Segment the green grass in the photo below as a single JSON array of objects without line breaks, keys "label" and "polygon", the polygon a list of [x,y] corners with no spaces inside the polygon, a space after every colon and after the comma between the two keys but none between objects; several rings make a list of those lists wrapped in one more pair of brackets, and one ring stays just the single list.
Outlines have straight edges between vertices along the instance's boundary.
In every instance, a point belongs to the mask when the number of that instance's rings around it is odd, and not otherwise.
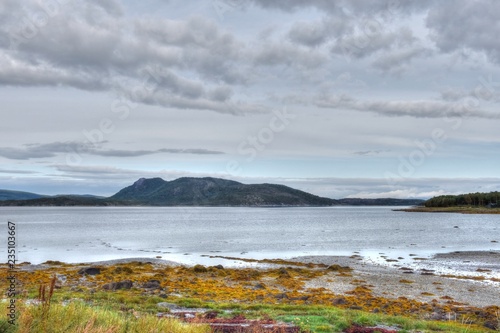
[{"label": "green grass", "polygon": [[[102,294],[96,293],[98,297],[94,299],[92,304],[82,300],[74,300],[66,305],[54,301],[45,311],[42,306],[30,305],[24,305],[19,308],[20,315],[17,326],[13,327],[4,320],[0,320],[0,333],[139,333],[143,332],[198,333],[206,333],[210,331],[207,326],[188,324],[172,319],[158,319],[154,313],[166,310],[156,308],[156,302],[165,300],[156,298],[144,299],[140,297],[125,298],[121,295],[108,294],[107,300]],[[325,306],[302,305],[234,304],[204,303],[195,299],[179,299],[176,304],[185,306],[210,308],[222,312],[226,310],[233,310],[228,316],[242,314],[249,319],[256,318],[268,318],[296,324],[305,332],[318,333],[342,332],[353,324],[368,326],[374,326],[380,324],[399,327],[402,333],[414,332],[431,333],[484,333],[493,331],[477,326],[465,325],[459,322],[439,322],[422,320],[399,316],[391,316]],[[121,310],[117,309],[120,301],[125,302],[121,304]]]},{"label": "green grass", "polygon": [[144,332],[153,333],[167,332],[176,333],[209,333],[209,328],[205,325],[186,324],[174,319],[161,318],[148,314],[138,314],[134,312],[123,312],[117,311],[104,307],[99,307],[91,306],[80,301],[76,301],[64,306],[60,304],[52,304],[47,308],[33,305],[29,306],[25,306],[20,309],[20,315],[17,326],[14,330],[11,326],[9,333],[74,333],[140,333]]}]

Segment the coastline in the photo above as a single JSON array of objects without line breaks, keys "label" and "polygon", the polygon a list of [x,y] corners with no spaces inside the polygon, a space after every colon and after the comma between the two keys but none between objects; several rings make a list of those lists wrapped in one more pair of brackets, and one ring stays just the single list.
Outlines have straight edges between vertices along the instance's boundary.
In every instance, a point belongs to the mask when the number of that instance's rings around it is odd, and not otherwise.
[{"label": "coastline", "polygon": [[[73,264],[56,261],[49,261],[39,265],[19,264],[16,274],[19,295],[18,302],[24,309],[41,301],[33,297],[45,285],[54,286],[54,305],[64,307],[69,304],[83,304],[91,308],[102,306],[123,312],[160,317],[188,313],[195,317],[199,314],[221,311],[230,315],[242,310],[260,318],[267,318],[269,310],[275,319],[280,319],[284,310],[293,313],[288,320],[295,323],[301,322],[300,316],[319,316],[325,320],[328,313],[343,313],[342,317],[373,316],[379,324],[392,325],[397,333],[401,320],[407,321],[409,327],[418,327],[424,320],[430,327],[438,321],[445,325],[451,325],[455,328],[446,332],[462,332],[460,327],[473,326],[478,329],[473,332],[482,332],[498,328],[498,314],[500,310],[500,251],[442,253],[426,260],[419,261],[408,267],[402,262],[376,262],[372,258],[354,254],[350,256],[303,256],[290,259],[255,259],[226,257],[234,261],[240,260],[244,264],[237,267],[195,265],[188,265],[156,258],[130,258]],[[469,273],[457,275],[444,274],[439,267],[458,267],[466,265]],[[1,276],[9,274],[7,265],[1,264],[0,271]],[[5,287],[6,277],[0,281],[0,287]]]},{"label": "coastline", "polygon": [[403,297],[425,303],[436,301],[440,304],[445,305],[452,301],[460,303],[464,306],[482,307],[495,306],[500,306],[500,252],[486,251],[474,251],[472,252],[454,252],[442,254],[437,254],[427,260],[417,261],[411,266],[395,263],[382,264],[366,261],[363,257],[355,255],[348,257],[316,256],[300,257],[293,259],[301,262],[332,265],[341,265],[353,268],[352,277],[341,277],[332,281],[322,278],[310,282],[307,287],[314,288],[326,288],[339,293],[345,293],[352,289],[352,285],[359,284],[370,285],[374,296],[396,299]]},{"label": "coastline", "polygon": [[[500,251],[456,251],[447,253],[440,253],[428,258],[419,258],[410,264],[393,260],[375,261],[371,258],[367,258],[355,253],[350,256],[335,256],[321,255],[301,256],[288,259],[263,259],[265,260],[229,257],[225,258],[232,261],[240,261],[244,264],[227,269],[242,270],[247,269],[262,270],[281,267],[287,267],[294,264],[301,265],[313,265],[350,267],[352,271],[344,276],[337,276],[333,281],[329,275],[321,276],[310,280],[306,282],[304,289],[324,288],[338,295],[348,295],[353,288],[360,285],[369,285],[373,296],[394,299],[403,297],[420,302],[427,303],[433,301],[444,306],[452,300],[466,306],[479,307],[500,306]],[[191,267],[195,266],[169,260],[142,257],[140,258],[127,258],[70,264],[58,262],[48,262],[34,265],[28,264],[22,264],[18,266],[19,271],[31,272],[38,271],[51,271],[56,266],[60,265],[77,269],[93,266],[98,267],[112,267],[130,264],[138,264],[143,265],[150,264],[154,267]]]},{"label": "coastline", "polygon": [[430,207],[414,206],[414,207],[398,209],[393,209],[393,211],[406,212],[432,213],[451,213],[472,214],[500,214],[500,208],[495,208],[473,207],[460,206],[454,207]]}]

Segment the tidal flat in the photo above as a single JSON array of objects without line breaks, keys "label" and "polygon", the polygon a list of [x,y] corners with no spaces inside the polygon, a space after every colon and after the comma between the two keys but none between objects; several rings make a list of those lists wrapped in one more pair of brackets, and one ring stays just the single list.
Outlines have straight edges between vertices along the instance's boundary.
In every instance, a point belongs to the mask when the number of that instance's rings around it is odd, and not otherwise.
[{"label": "tidal flat", "polygon": [[[40,265],[19,264],[16,271],[17,297],[22,324],[23,313],[39,303],[40,286],[54,284],[52,304],[67,305],[77,302],[95,308],[105,308],[126,316],[170,316],[180,312],[202,316],[204,312],[216,311],[222,318],[243,315],[248,318],[269,318],[295,324],[301,331],[322,332],[342,332],[357,326],[374,327],[381,325],[389,332],[465,332],[491,332],[498,329],[500,309],[500,252],[456,252],[437,255],[425,260],[417,260],[411,265],[386,257],[385,262],[375,262],[355,253],[350,256],[317,256],[299,257],[287,260],[277,259],[256,260],[243,258],[241,267],[186,265],[152,258],[135,258],[101,262],[71,264],[55,261],[48,261]],[[0,269],[2,289],[6,289],[8,269],[4,264]],[[244,263],[253,265],[245,268]],[[232,257],[227,260],[239,260]]]}]

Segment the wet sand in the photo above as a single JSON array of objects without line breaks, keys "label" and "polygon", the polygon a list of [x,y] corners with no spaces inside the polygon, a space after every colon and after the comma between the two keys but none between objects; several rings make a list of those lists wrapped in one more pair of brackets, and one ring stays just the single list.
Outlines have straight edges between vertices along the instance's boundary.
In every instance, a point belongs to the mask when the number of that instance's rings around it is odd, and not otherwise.
[{"label": "wet sand", "polygon": [[367,260],[356,254],[350,257],[321,256],[299,257],[292,260],[303,262],[320,263],[329,265],[336,264],[353,268],[352,277],[338,277],[333,278],[325,276],[307,282],[306,288],[314,288],[323,287],[329,289],[338,294],[342,294],[361,284],[370,286],[373,295],[388,298],[405,297],[423,302],[429,302],[436,299],[441,305],[451,300],[469,306],[479,307],[500,306],[500,252],[455,252],[436,255],[429,259],[417,261],[411,265],[406,265],[393,262],[382,264]]}]

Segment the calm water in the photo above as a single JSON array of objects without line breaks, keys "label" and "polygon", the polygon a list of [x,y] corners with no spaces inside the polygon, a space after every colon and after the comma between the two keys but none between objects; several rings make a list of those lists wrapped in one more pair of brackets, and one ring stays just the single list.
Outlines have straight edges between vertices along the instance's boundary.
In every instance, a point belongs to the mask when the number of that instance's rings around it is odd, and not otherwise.
[{"label": "calm water", "polygon": [[[18,261],[43,262],[47,260],[58,260],[68,262],[80,262],[135,257],[156,257],[188,263],[217,263],[206,256],[215,255],[260,258],[284,258],[301,255],[351,255],[355,250],[366,256],[375,258],[381,253],[395,256],[413,254],[428,256],[435,253],[462,250],[499,250],[500,243],[500,215],[476,215],[391,212],[392,207],[271,208],[121,208],[1,207],[0,220],[17,222]],[[3,227],[1,239],[0,256],[6,258],[7,227]]]}]

